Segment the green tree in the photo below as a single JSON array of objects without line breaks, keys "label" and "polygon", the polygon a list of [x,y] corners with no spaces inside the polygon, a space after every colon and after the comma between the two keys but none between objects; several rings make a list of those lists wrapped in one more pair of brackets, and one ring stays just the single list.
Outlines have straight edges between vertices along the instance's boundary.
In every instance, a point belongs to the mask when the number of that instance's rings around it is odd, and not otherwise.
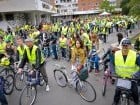
[{"label": "green tree", "polygon": [[121,9],[122,7],[122,14],[128,15],[129,13],[130,7],[128,5],[130,1],[131,0],[122,0],[121,4],[120,5]]},{"label": "green tree", "polygon": [[129,9],[130,7],[129,14],[132,15],[140,17],[140,0],[130,0],[129,4],[128,5]]},{"label": "green tree", "polygon": [[100,5],[100,9],[102,9],[108,12],[112,12],[114,10],[114,6],[111,6],[109,1],[107,0],[103,0]]}]

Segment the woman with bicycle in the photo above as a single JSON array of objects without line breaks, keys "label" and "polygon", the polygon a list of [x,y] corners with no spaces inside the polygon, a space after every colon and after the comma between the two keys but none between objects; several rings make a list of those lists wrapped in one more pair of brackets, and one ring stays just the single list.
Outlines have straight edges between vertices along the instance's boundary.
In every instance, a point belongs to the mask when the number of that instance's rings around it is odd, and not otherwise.
[{"label": "woman with bicycle", "polygon": [[[140,55],[137,55],[137,53],[131,49],[131,42],[128,38],[124,38],[122,41],[122,49],[116,52],[115,53],[113,60],[113,63],[115,67],[115,71],[116,75],[120,77],[125,79],[129,78],[133,78],[132,77],[135,73],[139,71],[138,67],[140,67]],[[133,105],[139,105],[139,97],[138,92],[137,83],[133,81],[131,81],[131,87],[130,89],[132,93],[131,95],[133,98],[135,104]],[[114,101],[112,105],[118,105],[120,98],[121,93],[121,89],[117,87],[115,91]],[[127,96],[126,98],[128,98]]]},{"label": "woman with bicycle", "polygon": [[71,61],[72,65],[77,67],[77,71],[79,72],[84,66],[86,58],[86,55],[82,40],[80,38],[76,40],[75,46],[72,50],[72,56]]}]

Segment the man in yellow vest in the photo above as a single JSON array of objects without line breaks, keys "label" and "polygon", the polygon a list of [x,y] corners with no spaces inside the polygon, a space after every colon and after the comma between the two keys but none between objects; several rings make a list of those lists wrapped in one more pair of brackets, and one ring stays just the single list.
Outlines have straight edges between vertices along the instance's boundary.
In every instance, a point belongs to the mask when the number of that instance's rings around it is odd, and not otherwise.
[{"label": "man in yellow vest", "polygon": [[25,44],[27,45],[23,55],[23,57],[19,65],[18,73],[21,73],[23,68],[26,63],[27,62],[35,68],[35,70],[40,70],[41,75],[42,73],[43,78],[46,83],[46,91],[49,91],[48,79],[46,71],[46,65],[45,60],[39,48],[35,45],[34,46],[33,39],[28,38],[25,40]]},{"label": "man in yellow vest", "polygon": [[26,46],[23,42],[23,41],[22,37],[18,37],[16,40],[17,44],[18,44],[16,54],[16,61],[21,61],[22,60],[25,49]]},{"label": "man in yellow vest", "polygon": [[66,37],[67,35],[68,29],[68,25],[67,27],[65,23],[63,27],[62,26],[61,34],[65,35]]},{"label": "man in yellow vest", "polygon": [[[122,49],[118,51],[115,52],[114,61],[115,71],[116,75],[123,78],[123,79],[128,78],[132,78],[132,77],[135,73],[139,72],[140,62],[140,55],[137,55],[137,53],[135,51],[131,50],[131,42],[128,38],[124,38],[122,41]],[[140,105],[138,104],[139,102],[138,90],[136,82],[135,83],[134,81],[130,83],[132,84],[131,89],[132,95],[135,105]],[[120,97],[121,91],[119,88],[116,88],[114,99],[113,105],[118,105]]]},{"label": "man in yellow vest", "polygon": [[67,38],[62,34],[60,38],[59,39],[59,45],[61,52],[63,58],[66,58],[66,54],[67,42]]},{"label": "man in yellow vest", "polygon": [[0,36],[0,60],[3,56],[4,58],[5,52],[6,44],[3,40],[3,38],[4,37]]}]

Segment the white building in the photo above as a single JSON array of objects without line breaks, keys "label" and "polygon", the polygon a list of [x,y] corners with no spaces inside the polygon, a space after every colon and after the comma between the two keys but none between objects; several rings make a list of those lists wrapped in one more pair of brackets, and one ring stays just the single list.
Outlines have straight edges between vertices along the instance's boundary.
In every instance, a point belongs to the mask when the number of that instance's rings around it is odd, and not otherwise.
[{"label": "white building", "polygon": [[52,13],[56,13],[56,11],[54,7],[50,4],[50,0],[0,0],[0,28],[3,28],[5,25],[7,28],[7,24],[8,25],[12,27],[15,27],[16,25],[20,25],[28,23],[35,25],[38,25],[41,21],[45,21],[49,22],[50,21],[50,17]]},{"label": "white building", "polygon": [[54,4],[57,9],[57,14],[56,14],[52,16],[57,17],[58,20],[58,16],[67,16],[67,19],[64,20],[69,20],[72,16],[74,13],[74,12],[78,10],[78,0],[55,0],[55,3]]}]

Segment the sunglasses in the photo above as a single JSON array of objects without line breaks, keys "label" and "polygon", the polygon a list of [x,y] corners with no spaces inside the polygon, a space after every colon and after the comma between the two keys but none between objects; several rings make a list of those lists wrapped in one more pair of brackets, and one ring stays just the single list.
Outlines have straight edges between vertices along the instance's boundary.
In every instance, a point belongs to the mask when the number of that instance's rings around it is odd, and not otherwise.
[{"label": "sunglasses", "polygon": [[123,44],[122,46],[126,47],[130,46],[128,44]]}]

